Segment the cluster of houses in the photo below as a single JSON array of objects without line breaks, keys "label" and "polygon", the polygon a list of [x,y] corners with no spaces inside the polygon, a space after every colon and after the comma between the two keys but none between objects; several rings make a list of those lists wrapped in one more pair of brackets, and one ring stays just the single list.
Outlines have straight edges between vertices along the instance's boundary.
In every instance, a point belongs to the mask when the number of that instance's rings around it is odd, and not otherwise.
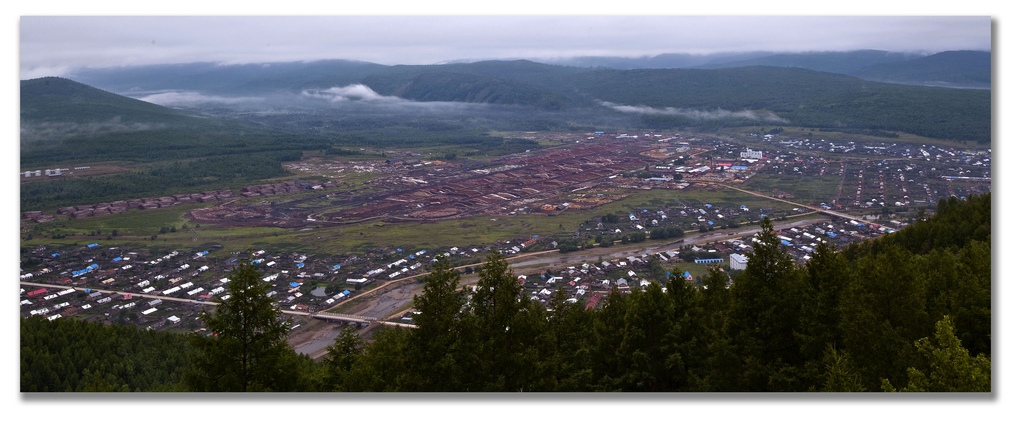
[{"label": "cluster of houses", "polygon": [[[420,273],[441,255],[455,259],[476,259],[493,248],[508,256],[524,248],[534,239],[476,248],[447,248],[431,253],[424,249],[406,252],[396,249],[379,258],[380,264],[367,270],[368,259],[348,259],[342,262],[327,259],[316,261],[305,255],[274,256],[262,250],[246,254],[223,254],[210,259],[210,249],[189,253],[175,251],[159,256],[90,244],[74,250],[55,251],[43,247],[35,248],[38,268],[21,274],[21,281],[65,285],[71,289],[22,286],[21,310],[24,316],[41,315],[51,319],[72,316],[85,316],[107,321],[131,321],[152,328],[196,327],[195,316],[202,309],[196,302],[212,301],[215,297],[230,298],[228,273],[241,261],[261,266],[264,281],[270,284],[269,296],[275,298],[282,309],[306,312],[324,310],[358,293],[373,281],[386,281]],[[689,273],[688,265],[719,264],[732,270],[743,270],[757,237],[745,237],[685,248],[681,251],[644,253],[613,260],[602,260],[518,277],[530,299],[548,304],[558,288],[563,288],[570,302],[585,304],[587,308],[597,308],[609,291],[628,292],[666,281],[667,277],[656,276],[680,266],[684,280],[700,280]],[[850,220],[846,222],[822,221],[806,227],[781,229],[776,232],[783,245],[798,263],[806,261],[817,246],[827,241],[840,246],[893,231],[905,224],[895,223],[890,227]],[[641,211],[640,215],[659,213]],[[652,268],[654,260],[661,269]]]},{"label": "cluster of houses", "polygon": [[[22,171],[18,174],[23,178],[38,177],[44,176],[51,177],[59,177],[72,170],[71,168],[55,168],[53,169],[42,169]],[[74,170],[87,170],[92,167],[87,166],[83,166],[79,167],[75,167]]]},{"label": "cluster of houses", "polygon": [[[491,249],[508,251],[512,248],[521,248],[521,243],[509,241],[499,245],[465,248],[454,247],[432,251],[424,249],[408,251],[397,248],[372,258],[354,256],[316,260],[304,254],[274,255],[262,250],[244,254],[232,253],[216,253],[216,247],[189,253],[174,251],[160,255],[91,243],[74,249],[54,250],[41,245],[33,250],[31,264],[37,266],[30,271],[22,271],[20,278],[23,283],[21,308],[24,316],[41,315],[55,318],[79,315],[105,321],[128,319],[142,326],[162,328],[195,326],[194,322],[178,323],[183,319],[193,319],[200,308],[195,303],[213,301],[217,297],[230,299],[228,274],[242,261],[257,265],[264,274],[262,280],[269,284],[268,296],[275,298],[282,309],[305,312],[327,309],[359,293],[375,282],[381,283],[421,273],[442,254],[458,263],[478,259]],[[35,287],[26,283],[52,284],[69,287],[58,295],[57,288]],[[50,301],[59,297],[63,301]],[[166,314],[162,320],[156,317]]]}]

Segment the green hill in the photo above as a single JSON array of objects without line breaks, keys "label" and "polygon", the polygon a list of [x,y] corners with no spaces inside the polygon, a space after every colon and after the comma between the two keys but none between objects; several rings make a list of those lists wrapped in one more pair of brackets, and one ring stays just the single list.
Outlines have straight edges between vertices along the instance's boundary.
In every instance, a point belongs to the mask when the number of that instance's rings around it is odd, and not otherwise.
[{"label": "green hill", "polygon": [[[864,51],[855,53],[807,55],[776,55],[768,62],[785,66],[753,66],[707,69],[678,68],[615,70],[543,64],[524,60],[442,64],[387,66],[349,61],[321,61],[309,63],[267,64],[264,70],[256,66],[172,66],[141,69],[96,71],[82,75],[106,82],[117,81],[116,87],[130,87],[140,91],[191,90],[212,94],[263,96],[272,93],[299,93],[358,84],[366,85],[381,95],[398,97],[415,102],[436,101],[518,106],[533,113],[559,111],[581,116],[610,115],[635,119],[636,126],[664,128],[745,126],[778,124],[839,130],[905,133],[950,140],[976,141],[985,145],[991,141],[991,91],[985,90],[942,88],[870,81],[849,75],[798,68],[802,65],[848,72],[860,64],[906,64],[903,70],[934,70],[913,78],[939,79],[956,71],[957,58],[979,54],[954,52],[898,62],[889,52]],[[987,63],[982,56],[962,65],[963,81],[985,69]],[[660,108],[641,114],[608,109],[606,105]],[[872,81],[895,73],[895,69],[872,76]],[[171,79],[177,69],[190,78]],[[687,116],[678,110],[696,110],[699,114]],[[732,114],[702,114],[722,110]],[[395,117],[396,123],[403,123],[405,117]],[[979,73],[974,80],[984,80]]]},{"label": "green hill", "polygon": [[991,53],[979,51],[948,51],[908,61],[878,64],[859,70],[852,74],[865,79],[913,84],[923,84],[939,86],[977,88],[989,88],[991,84]]},{"label": "green hill", "polygon": [[852,75],[857,71],[869,66],[879,64],[898,63],[921,57],[919,55],[873,50],[860,50],[847,52],[818,52],[775,54],[746,59],[708,64],[699,68],[730,68],[752,66],[767,66],[801,68],[811,70]]},{"label": "green hill", "polygon": [[67,79],[58,77],[46,77],[21,81],[20,89],[21,123],[44,122],[71,122],[75,123],[102,122],[117,120],[126,123],[181,124],[196,120],[182,112],[108,92]]},{"label": "green hill", "polygon": [[104,161],[155,161],[178,160],[216,155],[244,154],[265,149],[276,150],[287,149],[279,143],[290,136],[229,119],[212,117],[165,107],[112,93],[63,78],[48,77],[21,81],[21,166],[46,166],[70,161],[81,162]]},{"label": "green hill", "polygon": [[127,175],[109,175],[71,179],[51,179],[24,183],[21,187],[21,206],[24,211],[136,197],[145,197],[201,189],[219,189],[286,174],[280,162],[300,158],[302,149],[320,149],[326,145],[314,140],[272,130],[226,118],[203,117],[118,95],[62,78],[48,77],[21,82],[21,105],[20,164],[22,168],[66,167],[121,161],[135,169]]},{"label": "green hill", "polygon": [[792,125],[811,127],[881,130],[891,132],[903,132],[942,139],[971,140],[988,144],[991,139],[991,93],[987,91],[924,87],[871,82],[843,75],[791,68],[757,66],[714,70],[671,69],[667,70],[600,70],[578,75],[571,82],[576,89],[595,98],[621,105],[641,105],[658,108],[693,109],[708,111],[720,109],[731,111],[753,110],[770,112]]},{"label": "green hill", "polygon": [[379,93],[417,101],[436,101],[478,103],[508,105],[526,105],[549,109],[559,109],[568,105],[569,100],[565,97],[548,90],[517,81],[461,73],[443,72],[425,72],[412,75],[379,75],[371,76],[364,80],[365,84]]}]

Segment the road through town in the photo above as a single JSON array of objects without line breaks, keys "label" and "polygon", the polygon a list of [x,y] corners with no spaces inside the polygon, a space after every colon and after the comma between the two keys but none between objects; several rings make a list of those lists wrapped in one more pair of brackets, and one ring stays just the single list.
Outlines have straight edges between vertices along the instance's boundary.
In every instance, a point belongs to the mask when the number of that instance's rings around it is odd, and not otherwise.
[{"label": "road through town", "polygon": [[[694,235],[666,242],[647,241],[640,243],[602,248],[598,247],[571,253],[561,253],[555,250],[523,254],[506,258],[515,274],[534,274],[549,269],[558,269],[571,265],[577,265],[587,262],[595,262],[600,258],[611,259],[676,250],[683,244],[689,246],[744,237],[761,231],[755,223],[744,227]],[[422,290],[423,284],[416,279],[429,273],[423,273],[391,281],[371,291],[361,294],[333,307],[329,311],[338,312],[381,319],[391,319],[403,314],[411,305],[414,296]],[[816,211],[791,217],[784,221],[778,221],[774,225],[778,228],[800,227],[821,220]],[[464,286],[476,284],[477,274],[463,274],[460,282]],[[481,264],[473,264],[459,267],[476,267]]]},{"label": "road through town", "polygon": [[[594,248],[583,251],[564,254],[546,254],[523,260],[510,262],[510,267],[518,274],[530,274],[550,268],[556,269],[564,266],[580,264],[586,262],[594,262],[599,258],[611,259],[676,250],[682,245],[689,246],[734,239],[755,234],[761,229],[755,225],[750,225],[741,228],[724,230],[689,236],[668,242],[646,241],[642,243],[604,248]],[[790,219],[773,223],[774,228],[781,228],[800,227],[820,220],[816,212],[791,216]]]}]

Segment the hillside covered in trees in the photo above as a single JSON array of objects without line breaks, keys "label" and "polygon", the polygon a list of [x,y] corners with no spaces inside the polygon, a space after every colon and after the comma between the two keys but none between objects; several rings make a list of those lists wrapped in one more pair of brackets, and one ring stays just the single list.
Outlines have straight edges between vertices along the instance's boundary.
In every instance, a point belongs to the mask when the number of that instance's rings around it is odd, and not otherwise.
[{"label": "hillside covered in trees", "polygon": [[350,329],[341,333],[325,358],[315,361],[282,349],[281,327],[263,294],[258,272],[246,262],[231,277],[231,301],[203,319],[212,334],[184,338],[60,319],[49,323],[35,318],[21,320],[21,391],[189,391],[568,392],[877,392],[881,391],[992,392],[991,249],[991,194],[942,201],[934,218],[924,218],[903,230],[838,252],[821,244],[806,265],[798,265],[784,252],[769,220],[764,221],[747,268],[731,280],[726,272],[715,268],[697,284],[677,274],[632,293],[611,293],[596,311],[569,302],[563,289],[554,294],[550,311],[528,298],[504,258],[491,254],[474,289],[459,289],[459,273],[443,257],[426,278],[424,292],[414,299],[417,328],[380,328],[370,343],[361,342]]},{"label": "hillside covered in trees", "polygon": [[[732,65],[709,69],[671,68],[615,69],[543,64],[525,60],[500,60],[429,65],[382,65],[350,61],[269,64],[257,71],[255,64],[223,67],[212,64],[170,65],[112,69],[82,70],[75,77],[80,81],[120,93],[139,92],[197,91],[207,95],[260,98],[263,104],[277,102],[271,94],[316,95],[356,86],[372,89],[375,95],[416,102],[445,102],[519,107],[518,115],[500,120],[502,130],[521,125],[523,116],[557,112],[555,127],[564,128],[598,114],[607,123],[609,118],[672,118],[657,122],[662,129],[786,124],[790,126],[835,128],[855,131],[880,130],[987,144],[991,142],[991,91],[929,87],[864,80],[861,76],[827,71],[832,69],[853,70],[858,63],[874,78],[901,82],[918,77],[929,81],[947,80],[983,82],[991,56],[988,52],[956,53],[923,58],[918,62],[869,59],[863,54],[813,56],[798,55],[799,59],[757,60],[743,66]],[[757,118],[735,114],[750,111],[761,113]],[[693,110],[705,113],[698,116],[681,114]],[[631,110],[610,109],[608,103]],[[851,64],[825,66],[836,61]],[[896,68],[875,70],[885,64]],[[642,120],[638,126],[652,126]],[[725,111],[733,114],[706,114]],[[296,112],[295,104],[286,107]]]}]

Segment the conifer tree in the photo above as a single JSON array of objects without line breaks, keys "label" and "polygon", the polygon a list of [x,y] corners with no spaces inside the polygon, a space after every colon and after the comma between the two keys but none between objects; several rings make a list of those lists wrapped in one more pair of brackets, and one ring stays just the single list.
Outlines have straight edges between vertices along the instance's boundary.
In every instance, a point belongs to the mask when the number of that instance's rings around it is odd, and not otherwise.
[{"label": "conifer tree", "polygon": [[349,391],[358,392],[408,392],[416,390],[412,386],[420,384],[421,379],[412,372],[414,363],[422,363],[415,360],[410,342],[412,335],[409,329],[398,327],[391,327],[381,326],[374,334],[373,341],[362,350],[345,376],[344,385]]},{"label": "conifer tree", "polygon": [[[659,283],[655,282],[644,288],[632,291],[627,298],[627,306],[625,316],[625,328],[618,352],[625,370],[619,382],[624,391],[672,391],[671,387],[675,385],[666,365],[673,347],[669,344],[673,312],[670,298],[664,294]],[[679,361],[673,357],[674,366],[681,367]]]},{"label": "conifer tree", "polygon": [[681,271],[677,268],[672,271],[666,283],[667,295],[671,303],[671,311],[670,329],[667,336],[667,343],[669,355],[666,365],[670,380],[668,388],[674,391],[692,391],[694,387],[694,380],[697,373],[703,365],[706,358],[707,330],[703,324],[708,320],[701,315],[698,290],[692,282],[685,279]]},{"label": "conifer tree", "polygon": [[[928,336],[915,342],[914,346],[926,361],[927,366],[921,369],[914,367],[908,368],[908,385],[900,391],[933,392],[991,392],[991,362],[983,355],[971,356],[955,335],[953,322],[948,315],[936,323],[934,342]],[[883,384],[883,390],[896,391],[887,379]]]},{"label": "conifer tree", "polygon": [[349,373],[362,352],[362,343],[354,328],[344,327],[335,339],[333,344],[327,348],[327,355],[323,361],[326,371],[325,385],[328,391],[352,391],[346,381]]},{"label": "conifer tree", "polygon": [[843,352],[836,349],[836,347],[831,344],[827,346],[823,360],[824,370],[824,383],[822,391],[829,392],[863,392],[865,389],[861,381],[860,377],[851,366],[852,363],[849,357]]},{"label": "conifer tree", "polygon": [[228,391],[237,392],[260,391],[296,391],[299,385],[298,356],[286,341],[290,323],[281,318],[281,313],[272,297],[268,296],[269,286],[263,281],[256,267],[247,262],[243,262],[229,275],[228,298],[217,297],[219,304],[213,312],[204,312],[199,315],[210,336],[195,335],[193,341],[196,351],[194,355],[194,369],[187,377],[190,386],[196,391]]},{"label": "conifer tree", "polygon": [[743,390],[752,391],[788,391],[791,387],[792,378],[783,378],[791,364],[800,355],[793,332],[797,324],[799,310],[795,269],[792,258],[781,245],[781,239],[775,234],[771,221],[766,217],[762,221],[747,267],[737,278],[732,290],[733,304],[730,316],[730,333],[735,339],[739,356],[744,364]]},{"label": "conifer tree", "polygon": [[729,333],[729,319],[732,302],[731,289],[728,288],[728,275],[720,268],[712,267],[703,282],[703,286],[699,294],[699,311],[704,331],[699,346],[707,354],[701,368],[695,369],[693,390],[702,392],[721,391],[742,391],[741,383],[742,371],[741,363],[733,338]]},{"label": "conifer tree", "polygon": [[595,356],[592,349],[593,311],[586,310],[582,304],[567,301],[569,297],[564,288],[559,287],[551,297],[551,311],[547,319],[547,325],[540,338],[540,344],[548,350],[549,356],[542,359],[539,364],[543,377],[542,389],[563,392],[578,392],[591,391],[592,387],[593,360]]},{"label": "conifer tree", "polygon": [[483,391],[524,391],[532,389],[534,385],[532,379],[537,373],[536,366],[539,362],[541,349],[535,346],[535,341],[541,334],[546,322],[543,308],[522,295],[522,287],[506,261],[499,253],[492,251],[479,271],[479,280],[470,301],[471,313],[468,319],[473,331],[473,340],[480,346],[475,365],[487,372],[487,380],[480,385]]},{"label": "conifer tree", "polygon": [[452,267],[447,257],[438,258],[430,273],[426,277],[423,292],[419,295],[414,296],[413,305],[419,313],[413,316],[417,328],[412,331],[409,343],[410,371],[409,382],[407,391],[464,391],[465,384],[458,358],[465,352],[459,346],[463,344],[464,334],[463,310],[466,303],[466,294],[459,287],[461,277],[458,271]]},{"label": "conifer tree", "polygon": [[826,374],[823,362],[827,356],[843,345],[843,341],[840,326],[840,308],[841,296],[851,279],[851,271],[848,261],[837,252],[831,243],[823,243],[818,245],[806,265],[806,284],[803,289],[800,321],[797,337],[800,343],[802,356],[807,362],[805,375],[811,384],[820,384],[821,380],[815,377]]}]

